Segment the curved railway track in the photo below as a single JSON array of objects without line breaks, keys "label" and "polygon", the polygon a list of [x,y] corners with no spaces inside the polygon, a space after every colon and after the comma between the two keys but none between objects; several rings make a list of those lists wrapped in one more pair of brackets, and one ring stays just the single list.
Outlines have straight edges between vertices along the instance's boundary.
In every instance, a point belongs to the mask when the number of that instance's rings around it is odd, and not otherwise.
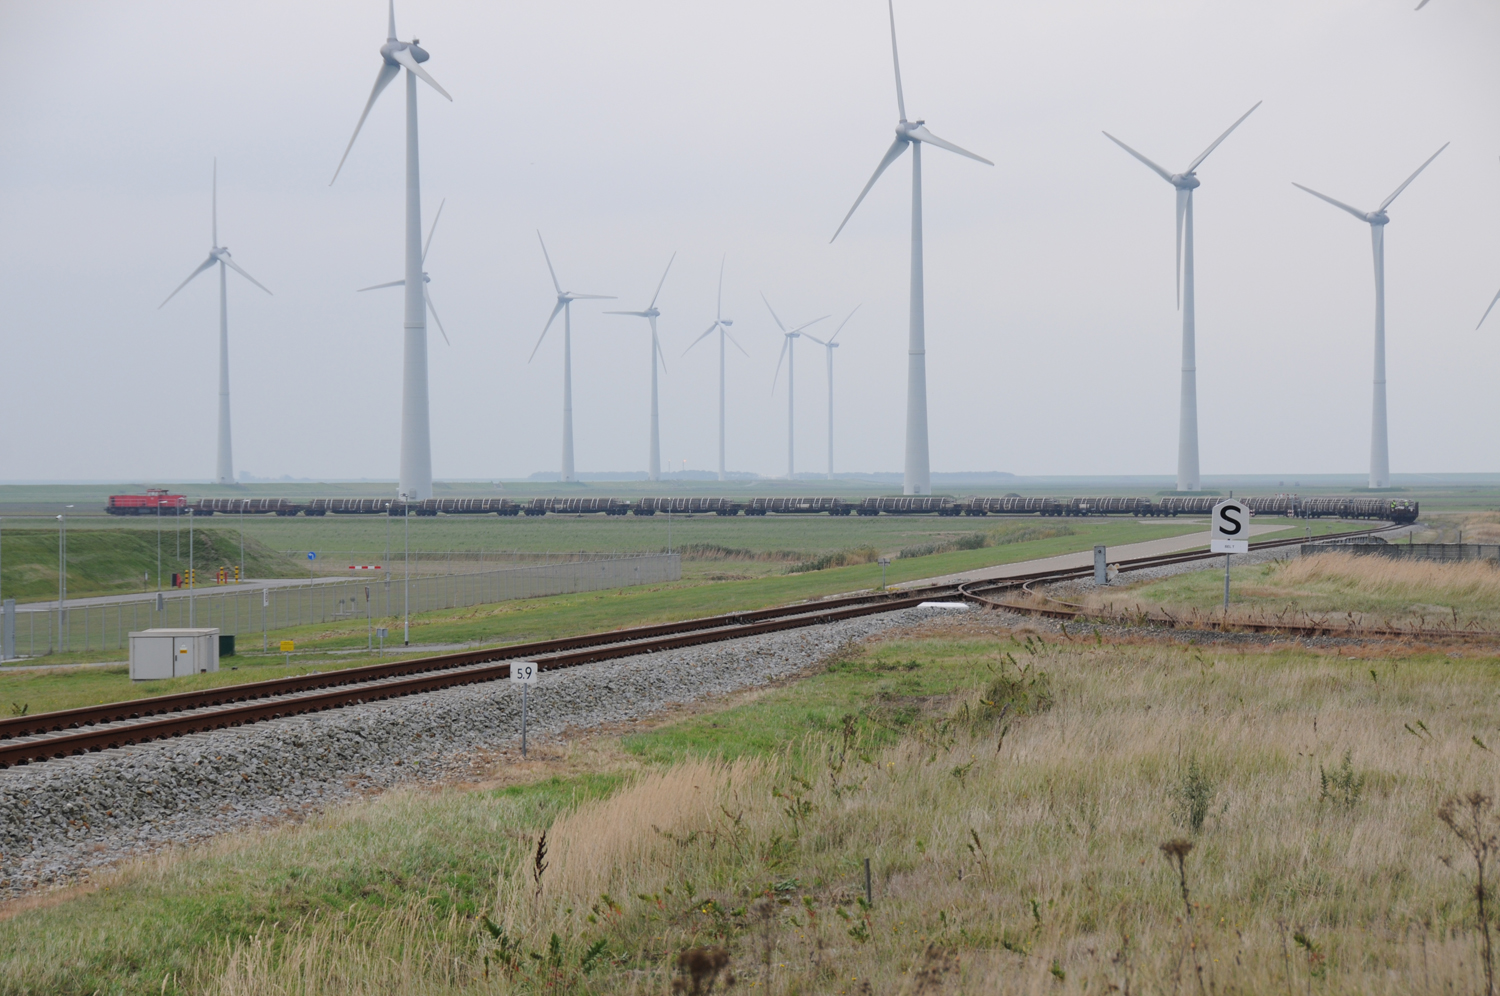
[{"label": "curved railway track", "polygon": [[[1050,609],[1008,603],[980,594],[1090,576],[1093,568],[1046,571],[995,580],[937,585],[850,596],[587,635],[349,668],[0,720],[0,767],[36,762],[437,690],[462,685],[509,679],[511,660],[536,661],[541,670],[563,669],[600,661],[661,652],[915,607],[926,600],[957,595],[985,606],[1067,619],[1080,618],[1074,608]],[[1122,571],[1207,559],[1216,555],[1196,552],[1119,561]],[[1254,550],[1301,544],[1301,538],[1251,544]],[[1366,528],[1336,535],[1346,537],[1382,531]]]}]

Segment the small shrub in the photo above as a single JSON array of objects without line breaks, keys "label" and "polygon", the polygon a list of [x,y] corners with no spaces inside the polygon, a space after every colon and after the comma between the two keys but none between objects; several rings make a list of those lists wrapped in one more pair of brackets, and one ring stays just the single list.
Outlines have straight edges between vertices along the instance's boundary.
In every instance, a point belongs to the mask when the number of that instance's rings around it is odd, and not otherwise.
[{"label": "small shrub", "polygon": [[1351,751],[1346,749],[1340,767],[1330,772],[1320,765],[1320,791],[1319,802],[1328,801],[1346,810],[1352,810],[1358,803],[1366,782],[1366,776],[1355,772],[1352,766]]},{"label": "small shrub", "polygon": [[836,551],[814,559],[798,562],[787,567],[785,573],[792,574],[816,571],[845,566],[872,563],[878,560],[880,553],[874,546],[863,546],[858,548]]},{"label": "small shrub", "polygon": [[1190,756],[1178,786],[1177,795],[1179,822],[1195,835],[1201,832],[1217,791],[1216,783],[1203,769],[1195,756]]},{"label": "small shrub", "polygon": [[982,690],[979,701],[979,716],[989,719],[1010,715],[1036,715],[1050,710],[1055,702],[1047,672],[1034,670],[1030,664],[1012,672],[1004,669]]}]

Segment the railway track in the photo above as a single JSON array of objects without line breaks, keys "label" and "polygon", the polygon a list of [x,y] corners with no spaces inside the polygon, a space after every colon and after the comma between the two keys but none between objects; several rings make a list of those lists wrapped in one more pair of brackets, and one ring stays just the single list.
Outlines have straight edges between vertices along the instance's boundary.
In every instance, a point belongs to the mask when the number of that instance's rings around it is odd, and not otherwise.
[{"label": "railway track", "polygon": [[[1500,640],[1500,632],[1455,629],[1425,630],[1343,626],[1325,622],[1311,622],[1228,620],[1199,617],[1179,619],[1165,612],[1158,614],[1114,615],[1090,613],[1085,606],[1044,595],[1034,590],[1033,586],[1092,577],[1092,567],[1029,577],[1010,587],[1045,598],[1059,607],[1020,603],[981,595],[985,582],[959,585],[959,595],[986,607],[1065,621],[1089,621],[1114,624],[1159,626],[1167,628],[1264,633],[1300,636],[1341,636],[1355,638],[1463,639]],[[1118,566],[1122,572],[1216,558],[1221,555],[1195,552],[1119,562]],[[1251,542],[1251,552],[1301,544],[1306,540],[1298,539]],[[1379,533],[1397,527],[1387,526],[1350,533],[1336,534],[1338,538]]]},{"label": "railway track", "polygon": [[[1076,610],[1013,605],[982,594],[1091,575],[1091,568],[1071,571],[1048,571],[989,581],[936,585],[843,597],[622,630],[350,668],[0,720],[0,767],[25,764],[433,691],[456,686],[508,679],[512,660],[534,661],[545,671],[812,626],[913,607],[933,598],[960,596],[982,605],[1061,618],[1077,618]],[[1206,551],[1122,561],[1118,567],[1129,570],[1210,558]],[[1252,549],[1264,549],[1304,542],[1297,539],[1252,544]],[[1366,529],[1336,535],[1346,537],[1381,531]]]}]

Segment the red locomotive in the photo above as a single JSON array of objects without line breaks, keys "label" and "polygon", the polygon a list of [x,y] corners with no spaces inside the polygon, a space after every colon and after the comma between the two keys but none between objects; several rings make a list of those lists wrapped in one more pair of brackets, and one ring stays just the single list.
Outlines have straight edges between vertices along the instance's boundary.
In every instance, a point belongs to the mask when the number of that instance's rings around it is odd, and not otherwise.
[{"label": "red locomotive", "polygon": [[111,495],[104,510],[110,515],[156,515],[160,514],[175,515],[182,514],[186,509],[188,504],[185,496],[169,494],[165,489],[147,489],[146,495]]}]

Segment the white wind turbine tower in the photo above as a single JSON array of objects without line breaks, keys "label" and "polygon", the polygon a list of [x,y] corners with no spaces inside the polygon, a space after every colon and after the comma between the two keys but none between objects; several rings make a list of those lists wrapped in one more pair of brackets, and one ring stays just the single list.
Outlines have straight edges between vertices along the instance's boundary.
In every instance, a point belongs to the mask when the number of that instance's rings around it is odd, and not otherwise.
[{"label": "white wind turbine tower", "polygon": [[833,437],[834,427],[833,404],[833,351],[840,345],[834,341],[842,329],[858,310],[861,305],[857,305],[849,314],[827,341],[821,340],[807,333],[806,337],[824,347],[827,361],[828,396],[828,466],[827,477],[830,481],[834,478],[833,469]]},{"label": "white wind turbine tower", "polygon": [[911,146],[913,152],[908,380],[904,477],[903,492],[910,495],[931,494],[927,417],[925,351],[925,315],[923,275],[921,144],[930,144],[989,165],[995,165],[986,159],[939,138],[926,129],[924,120],[908,121],[906,117],[894,22],[893,0],[888,0],[899,119],[895,139],[830,241],[834,241],[882,173]]},{"label": "white wind turbine tower", "polygon": [[647,309],[640,311],[610,311],[605,313],[646,318],[650,324],[652,354],[651,363],[650,426],[648,481],[660,481],[660,453],[657,362],[659,358],[663,371],[665,367],[664,355],[659,344],[656,320],[661,315],[655,304],[675,257],[674,252]]},{"label": "white wind turbine tower", "polygon": [[727,480],[725,458],[725,374],[726,338],[735,344],[745,356],[749,356],[728,331],[734,321],[722,318],[722,290],[724,259],[721,259],[721,264],[715,322],[684,351],[684,355],[705,338],[716,330],[720,332],[719,349],[719,368],[718,479],[722,481]]},{"label": "white wind turbine tower", "polygon": [[1375,316],[1371,447],[1369,488],[1389,488],[1390,482],[1387,419],[1385,334],[1384,228],[1390,222],[1386,210],[1397,197],[1450,143],[1445,143],[1372,212],[1364,212],[1300,184],[1293,185],[1351,214],[1371,227],[1375,283]]},{"label": "white wind turbine tower", "polygon": [[825,319],[826,315],[789,330],[781,321],[763,294],[762,298],[784,336],[783,348],[779,357],[776,374],[773,378],[772,392],[773,394],[783,359],[787,362],[788,378],[788,480],[794,479],[794,341],[802,334],[804,329]]},{"label": "white wind turbine tower", "polygon": [[1176,269],[1178,305],[1182,313],[1181,382],[1178,465],[1176,491],[1197,491],[1201,489],[1196,394],[1194,240],[1193,191],[1201,185],[1194,170],[1262,103],[1258,101],[1220,136],[1181,173],[1172,174],[1105,131],[1105,136],[1159,175],[1176,189],[1176,226],[1177,256]]},{"label": "white wind turbine tower", "polygon": [[[422,286],[427,310],[430,311],[442,334],[446,344],[451,345],[431,298],[430,291],[431,276],[424,269],[421,275]],[[445,203],[444,199],[435,215],[426,240],[422,246],[421,263],[425,268],[425,260],[429,252],[433,236]],[[405,286],[406,281],[402,279],[358,289],[362,292],[399,286]]]},{"label": "white wind turbine tower", "polygon": [[422,271],[423,251],[421,228],[419,156],[416,80],[421,78],[451,102],[451,96],[419,65],[431,56],[413,40],[409,43],[397,40],[394,16],[394,0],[390,0],[387,42],[379,49],[383,62],[360,119],[330,184],[335,181],[376,99],[405,67],[406,72],[406,167],[404,344],[401,446],[399,490],[405,500],[423,500],[432,496],[432,479],[427,364],[426,311],[428,307]]},{"label": "white wind turbine tower", "polygon": [[527,363],[533,359],[552,324],[560,312],[564,314],[563,381],[563,426],[561,480],[566,483],[576,482],[574,462],[571,373],[571,302],[577,300],[615,299],[609,295],[581,294],[562,290],[540,232],[538,236],[556,292],[556,303]]},{"label": "white wind turbine tower", "polygon": [[230,406],[228,352],[227,293],[226,268],[233,269],[263,291],[272,293],[252,277],[232,259],[228,249],[219,245],[217,235],[216,158],[213,173],[212,216],[212,247],[208,256],[159,306],[159,310],[198,275],[217,264],[219,268],[219,316],[220,320],[219,367],[219,401],[216,482],[221,485],[234,484]]}]

